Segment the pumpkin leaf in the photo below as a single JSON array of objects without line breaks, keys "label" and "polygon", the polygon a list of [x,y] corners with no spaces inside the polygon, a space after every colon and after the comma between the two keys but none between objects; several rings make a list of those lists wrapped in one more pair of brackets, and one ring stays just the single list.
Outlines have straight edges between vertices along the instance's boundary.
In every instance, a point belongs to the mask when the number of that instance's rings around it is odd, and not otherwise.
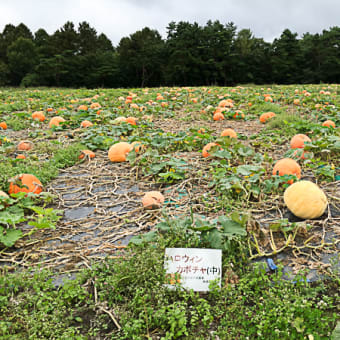
[{"label": "pumpkin leaf", "polygon": [[14,225],[18,223],[22,222],[26,220],[24,217],[24,210],[21,208],[17,206],[12,206],[3,211],[0,211],[0,224],[9,224]]},{"label": "pumpkin leaf", "polygon": [[218,222],[222,225],[224,234],[231,235],[247,236],[247,233],[245,229],[241,224],[229,219],[225,216],[221,216],[218,218]]},{"label": "pumpkin leaf", "polygon": [[242,166],[238,166],[236,170],[237,174],[245,176],[248,176],[252,174],[260,171],[264,171],[262,167],[261,166],[251,165],[240,165]]},{"label": "pumpkin leaf", "polygon": [[0,226],[0,243],[3,243],[6,247],[10,247],[14,245],[16,241],[22,237],[22,232],[21,230],[13,229],[5,229]]},{"label": "pumpkin leaf", "polygon": [[203,232],[201,237],[202,241],[208,244],[211,248],[218,249],[222,249],[223,245],[223,242],[222,235],[217,228],[212,228],[214,229],[204,232]]}]

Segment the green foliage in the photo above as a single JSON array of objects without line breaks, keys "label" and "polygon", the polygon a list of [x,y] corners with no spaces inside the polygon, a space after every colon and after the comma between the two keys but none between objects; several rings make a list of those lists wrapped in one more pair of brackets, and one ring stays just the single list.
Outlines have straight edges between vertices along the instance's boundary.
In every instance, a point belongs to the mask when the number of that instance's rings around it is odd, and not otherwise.
[{"label": "green foliage", "polygon": [[57,144],[52,148],[53,152],[52,156],[48,161],[43,162],[38,159],[29,159],[21,160],[8,158],[3,155],[0,155],[0,189],[6,191],[7,191],[9,185],[7,180],[17,175],[23,173],[27,173],[35,175],[43,184],[45,184],[58,175],[58,170],[73,165],[78,161],[78,157],[80,153],[80,150],[84,149],[84,146],[80,144],[74,144],[64,148],[60,148]]},{"label": "green foliage", "polygon": [[[223,216],[218,217],[218,219],[212,221],[192,215],[187,219],[182,218],[172,219],[166,218],[165,221],[156,225],[156,229],[148,233],[138,236],[134,236],[129,242],[133,244],[140,245],[155,242],[159,237],[159,233],[164,234],[168,233],[171,236],[164,236],[174,242],[175,240],[177,248],[181,243],[181,247],[194,247],[205,248],[222,249],[224,253],[228,258],[237,253],[241,253],[242,246],[240,241],[247,235],[245,228],[247,220],[247,216],[240,216],[236,213],[233,213],[230,218]],[[180,232],[184,235],[181,235],[182,241],[177,238]]]},{"label": "green foliage", "polygon": [[[158,337],[164,339],[206,339],[207,332],[221,339],[251,338],[256,339],[304,339],[311,335],[315,338],[325,339],[330,337],[337,320],[337,300],[339,296],[338,284],[336,280],[326,280],[316,285],[308,283],[302,274],[295,277],[295,283],[284,279],[281,265],[276,273],[267,274],[262,265],[237,264],[233,268],[238,278],[236,284],[227,283],[220,288],[211,284],[211,291],[205,295],[182,289],[170,290],[165,286],[164,251],[165,247],[197,247],[202,244],[199,235],[207,227],[218,226],[212,222],[197,222],[194,226],[192,219],[179,219],[162,221],[163,227],[159,226],[156,239],[138,244],[131,244],[128,249],[114,259],[106,259],[81,272],[76,280],[68,281],[59,289],[53,289],[50,272],[43,270],[33,274],[23,273],[0,275],[0,309],[2,316],[0,323],[1,334],[8,338],[30,338],[85,339],[92,337],[119,339],[136,339]],[[230,218],[224,218],[218,222],[233,234],[240,229],[233,224],[245,223],[246,218],[234,213]],[[223,282],[228,280],[232,258],[239,256],[239,250],[235,248],[233,256],[223,261]],[[119,329],[108,314],[103,312],[103,306],[116,319]]]},{"label": "green foliage", "polygon": [[167,27],[167,36],[164,41],[158,31],[146,27],[120,39],[118,46],[114,48],[104,33],[99,34],[86,22],[80,22],[77,29],[70,20],[50,35],[43,29],[39,29],[34,36],[24,24],[17,25],[7,24],[0,36],[0,85],[45,86],[84,87],[90,88],[101,87],[115,88],[122,87],[174,85],[231,85],[237,83],[267,84],[278,83],[282,84],[303,83],[340,83],[340,72],[337,67],[339,60],[337,45],[340,33],[340,27],[334,27],[317,34],[305,33],[301,39],[287,28],[272,43],[266,42],[261,38],[256,38],[249,29],[242,29],[238,32],[235,24],[231,22],[226,24],[210,20],[202,26],[195,22],[170,22]]},{"label": "green foliage", "polygon": [[[0,243],[7,247],[10,247],[14,245],[16,241],[24,237],[29,236],[38,230],[50,228],[54,229],[57,221],[61,218],[62,211],[49,208],[40,207],[35,204],[43,203],[45,204],[49,203],[54,197],[48,193],[42,193],[38,195],[30,193],[28,194],[21,192],[16,194],[12,194],[10,198],[0,198]],[[28,222],[27,225],[32,227],[25,235],[17,226],[21,225],[22,222]]]}]

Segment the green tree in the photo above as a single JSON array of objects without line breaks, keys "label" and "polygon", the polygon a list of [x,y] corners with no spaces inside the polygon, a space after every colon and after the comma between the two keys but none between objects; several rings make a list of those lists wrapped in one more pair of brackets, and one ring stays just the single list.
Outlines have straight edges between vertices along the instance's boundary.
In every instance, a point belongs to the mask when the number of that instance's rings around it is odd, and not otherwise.
[{"label": "green tree", "polygon": [[193,24],[181,21],[177,25],[174,21],[170,23],[167,28],[167,40],[166,44],[167,50],[168,60],[166,72],[166,81],[172,85],[176,84],[187,85],[199,85],[203,84],[202,69],[202,65],[203,63],[201,50],[202,46],[202,29],[196,22]]},{"label": "green tree", "polygon": [[124,86],[156,86],[160,84],[162,80],[162,66],[164,62],[163,56],[164,52],[164,43],[158,31],[146,27],[139,31],[138,31],[128,37],[125,37],[121,39],[117,49],[119,56],[119,67],[122,81]]},{"label": "green tree", "polygon": [[275,39],[272,45],[273,50],[272,59],[272,66],[273,78],[274,82],[282,84],[288,84],[297,83],[302,80],[302,76],[300,71],[302,64],[302,52],[299,40],[297,38],[297,33],[292,33],[289,29],[285,29],[281,35],[279,39]]},{"label": "green tree", "polygon": [[79,24],[78,29],[78,33],[79,51],[80,55],[87,55],[91,53],[95,53],[99,47],[97,33],[95,29],[90,27],[88,23],[84,21]]},{"label": "green tree", "polygon": [[340,27],[333,27],[328,30],[324,30],[320,38],[321,51],[320,76],[320,80],[324,82],[335,83],[340,83]]},{"label": "green tree", "polygon": [[168,64],[166,73],[167,81],[170,85],[192,85],[215,84],[225,85],[233,83],[232,68],[232,59],[231,48],[236,29],[233,23],[223,25],[218,21],[213,22],[209,21],[205,27],[201,27],[196,23],[192,24],[188,22],[170,23],[167,28],[168,32],[166,45],[168,58]]},{"label": "green tree", "polygon": [[321,68],[323,57],[322,46],[320,36],[319,34],[315,34],[305,33],[301,41],[302,57],[303,61],[301,70],[303,75],[303,79],[302,82],[307,83],[318,83],[323,78],[321,74]]},{"label": "green tree", "polygon": [[4,62],[0,60],[0,86],[4,86],[8,84],[10,80],[9,78],[10,72],[8,65]]},{"label": "green tree", "polygon": [[22,79],[25,75],[33,70],[33,68],[37,62],[37,56],[34,43],[33,44],[32,40],[20,37],[9,46],[7,50],[8,65],[10,70],[10,76],[12,85],[19,85]]},{"label": "green tree", "polygon": [[233,45],[233,49],[234,57],[233,62],[234,76],[238,83],[254,82],[254,77],[252,64],[253,58],[253,51],[255,43],[255,40],[252,33],[249,29],[244,29],[239,31]]},{"label": "green tree", "polygon": [[231,71],[232,59],[232,45],[236,30],[236,28],[233,23],[229,23],[225,26],[218,21],[213,22],[209,20],[203,28],[203,32],[202,47],[201,46],[203,64],[202,67],[205,78],[205,84],[226,85],[232,83],[232,75]]}]

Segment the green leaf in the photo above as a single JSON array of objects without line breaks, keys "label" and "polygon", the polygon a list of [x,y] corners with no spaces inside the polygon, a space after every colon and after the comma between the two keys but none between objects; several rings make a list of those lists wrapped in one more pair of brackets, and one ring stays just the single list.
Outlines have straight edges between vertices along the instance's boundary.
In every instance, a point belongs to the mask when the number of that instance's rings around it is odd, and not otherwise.
[{"label": "green leaf", "polygon": [[166,232],[164,231],[169,231],[170,229],[170,225],[169,227],[168,223],[164,222],[161,222],[157,224],[156,227],[158,229],[161,231]]},{"label": "green leaf", "polygon": [[223,229],[223,232],[228,235],[236,235],[245,236],[248,234],[247,233],[244,227],[240,224],[232,220],[225,217],[226,216],[221,216],[218,218],[218,222],[222,225]]},{"label": "green leaf", "polygon": [[141,237],[142,236],[134,236],[129,240],[129,244],[131,243],[136,245],[140,245],[144,242],[143,241]]},{"label": "green leaf", "polygon": [[210,230],[206,232],[202,233],[202,240],[208,244],[211,248],[218,249],[222,249],[223,245],[222,240],[222,235],[220,231],[216,228],[212,229],[214,230]]},{"label": "green leaf", "polygon": [[264,171],[262,167],[261,166],[249,165],[242,165],[237,167],[237,174],[245,176],[248,176],[252,174],[260,171]]},{"label": "green leaf", "polygon": [[21,208],[17,206],[12,206],[3,211],[0,211],[0,224],[9,224],[14,225],[14,224],[22,222],[26,220],[24,217],[24,210]]},{"label": "green leaf", "polygon": [[240,147],[238,150],[239,155],[244,156],[251,156],[254,152],[250,147],[244,146],[245,147]]},{"label": "green leaf", "polygon": [[231,153],[229,151],[225,150],[219,150],[219,149],[215,151],[213,151],[213,148],[211,148],[212,152],[209,151],[210,154],[216,157],[226,159],[231,159],[232,157]]},{"label": "green leaf", "polygon": [[4,244],[6,247],[10,247],[14,245],[16,241],[22,237],[22,231],[15,229],[5,229],[0,226],[0,242]]}]

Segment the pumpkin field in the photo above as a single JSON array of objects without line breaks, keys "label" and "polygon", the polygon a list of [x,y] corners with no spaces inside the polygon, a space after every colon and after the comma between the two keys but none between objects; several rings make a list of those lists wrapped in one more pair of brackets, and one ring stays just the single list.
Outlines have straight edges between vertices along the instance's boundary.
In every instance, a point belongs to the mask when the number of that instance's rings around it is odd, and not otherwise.
[{"label": "pumpkin field", "polygon": [[[86,296],[93,300],[91,307],[82,300],[76,306],[87,306],[80,313],[74,312],[67,327],[56,328],[53,338],[48,329],[55,327],[51,320],[46,322],[41,335],[31,324],[21,329],[13,306],[5,301],[0,310],[11,317],[0,323],[0,330],[7,336],[22,334],[21,338],[92,339],[98,336],[116,339],[174,339],[178,338],[215,339],[293,339],[328,339],[338,316],[340,225],[340,85],[316,85],[210,87],[150,88],[119,89],[1,88],[0,93],[0,272],[3,287],[10,287],[10,275],[23,275],[28,279],[37,269],[45,282],[49,278],[50,289],[65,289],[65,277],[77,282],[76,273],[83,273],[81,293],[70,283],[77,296]],[[293,318],[278,325],[255,327],[249,326],[260,306],[249,312],[249,325],[228,322],[212,297],[207,298],[216,309],[212,313],[199,294],[179,296],[187,305],[178,306],[172,291],[167,298],[173,305],[166,310],[155,302],[159,297],[152,297],[152,308],[143,299],[143,287],[138,300],[133,294],[133,313],[123,306],[124,295],[131,296],[128,276],[148,287],[145,267],[136,267],[139,254],[151,254],[146,261],[155,275],[153,287],[161,285],[164,250],[167,246],[223,249],[222,289],[242,289],[242,274],[249,271],[272,286],[279,267],[278,290],[284,291],[287,283],[308,294],[309,285],[320,288],[321,282],[330,281],[328,294],[318,292],[310,301],[329,300],[328,306],[317,305],[320,313],[299,314],[296,309],[289,315]],[[119,263],[120,269],[111,283],[104,274],[112,263]],[[117,296],[111,297],[107,285],[116,285]],[[70,309],[77,297],[67,297]],[[255,297],[266,293],[257,291],[254,284]],[[316,321],[325,317],[323,327]],[[227,312],[237,314],[238,307]],[[189,313],[188,304],[195,310]],[[108,325],[105,330],[99,323]]]}]

